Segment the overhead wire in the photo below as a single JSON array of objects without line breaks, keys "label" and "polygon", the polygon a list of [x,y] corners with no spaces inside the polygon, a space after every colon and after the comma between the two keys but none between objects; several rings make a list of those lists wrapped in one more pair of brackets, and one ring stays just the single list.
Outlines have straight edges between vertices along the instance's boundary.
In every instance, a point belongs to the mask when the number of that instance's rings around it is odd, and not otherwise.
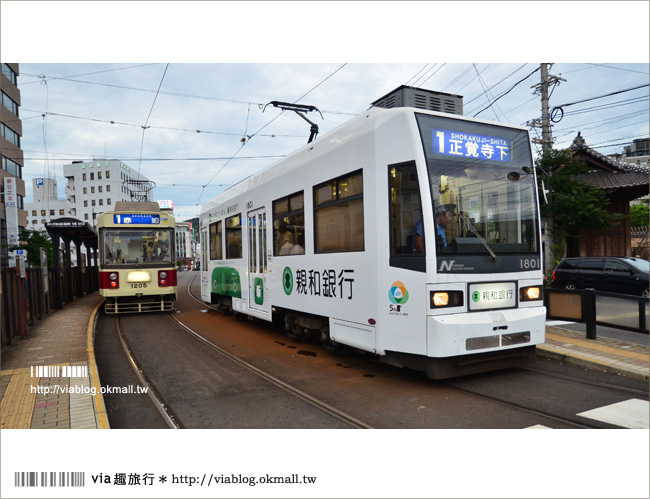
[{"label": "overhead wire", "polygon": [[166,74],[170,64],[167,64],[164,71],[161,79],[151,107],[149,113],[145,122],[144,126],[142,126],[142,135],[140,153],[140,158],[138,168],[138,175],[140,175],[141,162],[142,158],[143,149],[145,132],[148,127],[148,124],[152,113],[162,85]]},{"label": "overhead wire", "polygon": [[[282,111],[264,125],[256,132],[249,136],[247,138],[229,160],[227,160],[224,164],[211,178],[204,186],[203,184],[196,206],[198,206],[202,197],[204,190],[216,177],[237,155],[249,142],[254,137],[258,135],[261,131],[267,127],[282,115],[285,111]],[[294,101],[294,104],[298,102],[333,76],[346,66],[348,64],[345,63],[339,67],[315,86],[300,97]]]}]

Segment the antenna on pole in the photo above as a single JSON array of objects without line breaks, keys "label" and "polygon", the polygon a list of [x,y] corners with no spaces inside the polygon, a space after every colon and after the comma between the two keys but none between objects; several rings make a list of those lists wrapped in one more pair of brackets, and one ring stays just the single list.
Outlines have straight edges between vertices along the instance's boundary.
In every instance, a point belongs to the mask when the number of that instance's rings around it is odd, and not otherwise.
[{"label": "antenna on pole", "polygon": [[312,142],[317,136],[319,129],[318,125],[309,120],[303,113],[314,111],[318,111],[322,119],[323,119],[322,113],[314,106],[295,104],[277,101],[272,101],[263,107],[262,113],[268,105],[272,105],[277,108],[293,111],[306,121],[311,125],[310,135],[308,143]]}]

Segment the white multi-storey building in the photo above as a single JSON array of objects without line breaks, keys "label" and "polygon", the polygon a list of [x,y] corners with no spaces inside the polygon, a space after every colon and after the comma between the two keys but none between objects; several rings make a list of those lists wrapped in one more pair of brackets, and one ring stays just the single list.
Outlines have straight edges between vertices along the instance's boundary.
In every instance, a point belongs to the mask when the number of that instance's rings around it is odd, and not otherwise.
[{"label": "white multi-storey building", "polygon": [[96,225],[97,216],[101,213],[112,210],[117,201],[152,201],[153,197],[151,181],[118,159],[94,159],[90,161],[77,161],[64,165],[63,172],[67,180],[64,200],[59,200],[57,195],[56,180],[47,178],[34,179],[34,202],[24,204],[28,214],[28,229],[44,230],[44,223],[63,217],[70,217]]},{"label": "white multi-storey building", "polygon": [[66,199],[58,199],[57,182],[55,178],[35,178],[32,180],[33,192],[33,202],[24,204],[28,215],[27,222],[27,229],[42,231],[45,230],[45,224],[54,219],[70,216],[70,209],[69,204]]}]

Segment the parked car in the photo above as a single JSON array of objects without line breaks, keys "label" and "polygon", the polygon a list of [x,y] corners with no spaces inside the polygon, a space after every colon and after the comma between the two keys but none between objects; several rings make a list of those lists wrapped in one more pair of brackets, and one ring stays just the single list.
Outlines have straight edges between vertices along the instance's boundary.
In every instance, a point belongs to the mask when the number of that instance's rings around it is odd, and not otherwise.
[{"label": "parked car", "polygon": [[648,289],[650,265],[648,261],[642,259],[630,257],[573,257],[562,259],[553,272],[552,287],[564,289],[593,289],[601,291],[634,295],[649,296]]}]

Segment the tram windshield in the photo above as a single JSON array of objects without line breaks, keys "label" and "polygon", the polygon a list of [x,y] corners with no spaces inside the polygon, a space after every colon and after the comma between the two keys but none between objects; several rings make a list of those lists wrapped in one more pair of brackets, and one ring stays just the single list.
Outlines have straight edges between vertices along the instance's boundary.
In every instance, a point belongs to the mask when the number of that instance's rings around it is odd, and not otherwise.
[{"label": "tram windshield", "polygon": [[172,229],[151,230],[147,229],[104,229],[101,233],[102,252],[101,253],[102,265],[117,265],[126,264],[130,265],[151,264],[170,264],[174,261]]},{"label": "tram windshield", "polygon": [[528,135],[525,131],[486,124],[434,116],[416,114],[424,148],[435,216],[437,254],[485,254],[489,255],[537,253],[539,249],[536,189]]}]

